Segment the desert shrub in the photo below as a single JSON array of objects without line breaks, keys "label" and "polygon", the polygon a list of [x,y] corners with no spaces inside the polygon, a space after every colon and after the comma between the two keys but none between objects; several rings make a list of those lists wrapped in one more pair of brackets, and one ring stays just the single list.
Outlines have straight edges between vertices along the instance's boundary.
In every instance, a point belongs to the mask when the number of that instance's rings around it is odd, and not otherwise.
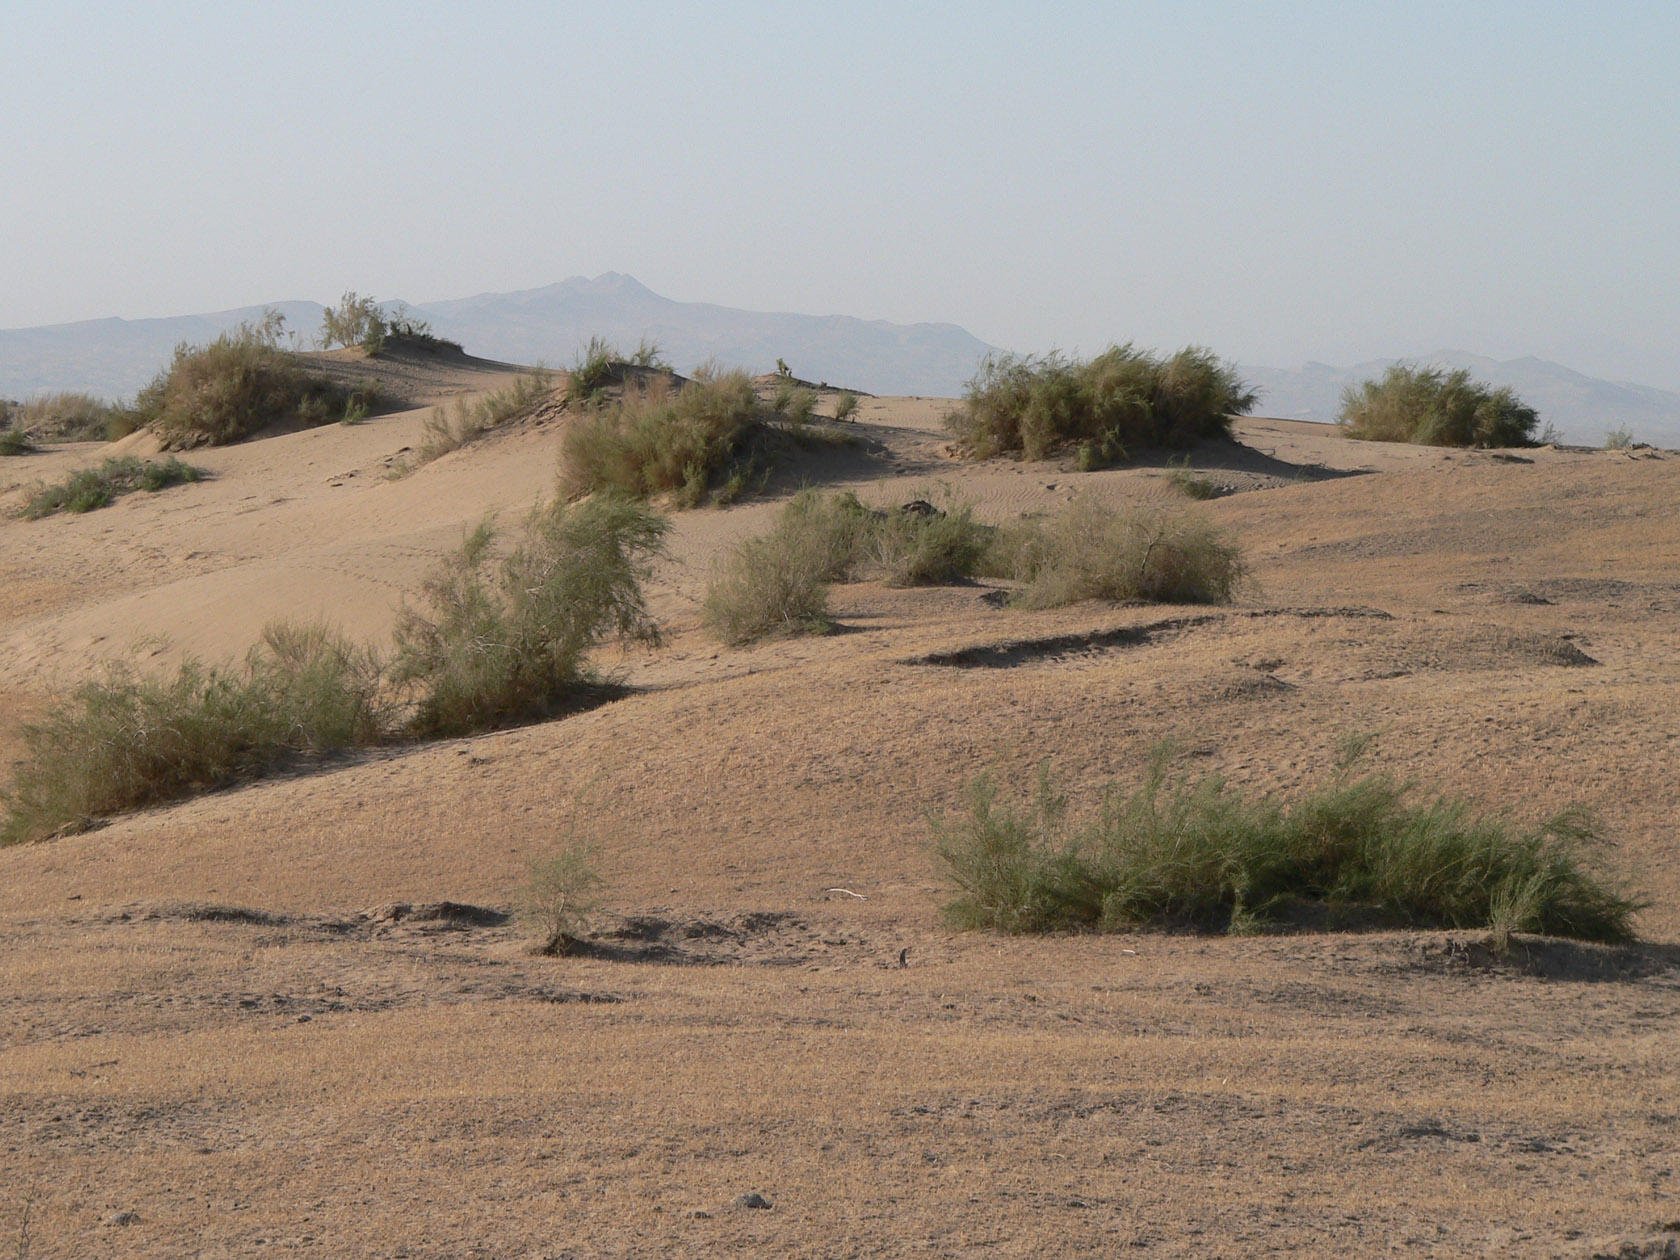
[{"label": "desert shrub", "polygon": [[36,449],[20,429],[0,428],[0,457],[19,456],[31,453]]},{"label": "desert shrub", "polygon": [[1078,827],[1068,822],[1067,803],[1042,767],[1036,798],[1024,811],[998,802],[993,781],[983,776],[968,785],[966,814],[953,821],[930,816],[936,852],[957,894],[945,913],[957,926],[1015,933],[1075,929],[1114,931],[1153,927],[1242,932],[1307,920],[1342,926],[1374,923],[1535,933],[1603,941],[1629,940],[1638,903],[1600,876],[1587,846],[1599,836],[1589,817],[1572,809],[1527,826],[1458,797],[1418,798],[1415,787],[1380,772],[1354,778],[1347,767],[1294,801],[1247,797],[1214,775],[1196,781],[1168,775],[1165,754],[1157,754],[1141,783],[1129,791],[1109,788],[1094,816]]},{"label": "desert shrub", "polygon": [[486,432],[528,408],[552,389],[552,377],[545,369],[520,375],[512,385],[491,392],[470,404],[458,398],[450,408],[435,407],[423,424],[421,440],[416,450],[416,461],[422,464],[434,460],[479,438]]},{"label": "desert shrub", "polygon": [[853,417],[859,405],[859,396],[853,391],[848,390],[840,392],[835,404],[834,419],[838,421],[847,421]]},{"label": "desert shrub", "polygon": [[107,426],[113,410],[112,405],[86,393],[74,392],[55,392],[12,406],[11,428],[39,441],[81,441],[104,440],[107,436]]},{"label": "desert shrub", "polygon": [[617,365],[624,361],[622,355],[603,337],[597,335],[591,337],[586,346],[581,350],[568,373],[567,388],[567,400],[577,405],[588,405],[597,401],[601,392],[617,378]]},{"label": "desert shrub", "polygon": [[672,365],[664,358],[661,345],[656,341],[652,341],[644,336],[633,353],[629,355],[627,361],[634,366],[665,371],[673,371]]},{"label": "desert shrub", "polygon": [[544,716],[577,702],[597,680],[585,657],[590,648],[612,633],[625,640],[657,641],[657,628],[646,609],[641,586],[655,557],[661,554],[669,522],[623,496],[603,493],[571,506],[559,501],[534,510],[526,519],[519,544],[503,562],[493,562],[494,527],[488,520],[470,533],[455,556],[424,584],[422,607],[403,606],[399,616],[391,679],[414,697],[410,728],[422,735],[457,735]]},{"label": "desert shrub", "polygon": [[681,507],[698,505],[741,464],[753,458],[749,448],[768,417],[758,403],[750,380],[744,372],[704,369],[674,392],[658,384],[630,389],[611,405],[576,419],[566,431],[562,447],[562,486],[571,496],[612,488],[639,499],[670,493]]},{"label": "desert shrub", "polygon": [[387,325],[382,308],[374,298],[361,296],[352,291],[346,291],[337,306],[329,306],[324,309],[322,326],[319,336],[320,344],[325,348],[359,345],[371,351],[376,351],[383,345],[387,332]]},{"label": "desert shrub", "polygon": [[378,662],[326,627],[279,624],[269,627],[241,667],[208,668],[189,660],[172,676],[143,676],[116,666],[104,678],[84,684],[59,702],[42,722],[24,728],[26,755],[4,800],[7,807],[0,843],[26,842],[90,824],[94,819],[222,787],[302,756],[317,756],[378,739],[381,727]]},{"label": "desert shrub", "polygon": [[1604,449],[1611,450],[1623,450],[1631,448],[1634,444],[1634,438],[1631,430],[1625,427],[1617,427],[1607,431],[1604,441]]},{"label": "desert shrub", "polygon": [[605,882],[597,869],[594,849],[584,841],[570,840],[547,855],[529,861],[527,881],[519,904],[523,915],[536,929],[542,940],[541,953],[565,954],[600,907],[599,894]]},{"label": "desert shrub", "polygon": [[871,515],[853,495],[826,495],[804,489],[785,505],[768,535],[742,540],[716,564],[704,603],[703,620],[708,629],[727,644],[741,645],[771,636],[806,633],[825,633],[833,627],[827,612],[829,583],[845,578],[854,564]]},{"label": "desert shrub", "polygon": [[141,391],[131,411],[135,419],[153,429],[169,448],[231,443],[276,421],[294,419],[317,425],[343,416],[349,395],[324,378],[305,371],[297,357],[277,345],[281,322],[277,314],[260,324],[244,324],[201,347],[177,346],[172,363]]},{"label": "desert shrub", "polygon": [[943,508],[923,500],[871,516],[862,540],[861,557],[864,563],[878,566],[887,584],[900,587],[947,584],[969,578],[980,569],[997,531],[973,518],[973,505],[945,495]]},{"label": "desert shrub", "polygon": [[1091,360],[1070,359],[1056,351],[1044,356],[988,355],[968,385],[960,407],[947,415],[945,423],[969,458],[986,458],[1014,450],[1030,460],[1043,459],[1065,446],[1078,445],[1082,465],[1095,467],[1123,456],[1127,448],[1150,446],[1188,447],[1206,438],[1228,436],[1230,416],[1248,413],[1257,399],[1228,364],[1220,362],[1208,349],[1190,346],[1166,358],[1129,345],[1112,346]]},{"label": "desert shrub", "polygon": [[1344,391],[1337,423],[1348,438],[1434,445],[1494,447],[1530,445],[1539,418],[1534,409],[1523,404],[1509,387],[1495,388],[1472,379],[1468,369],[1447,370],[1401,363],[1391,366],[1380,381],[1368,381]]},{"label": "desert shrub", "polygon": [[814,411],[817,399],[815,393],[810,389],[784,380],[778,385],[772,405],[776,413],[791,424],[802,425],[809,421]]},{"label": "desert shrub", "polygon": [[1050,520],[1024,520],[1000,530],[985,558],[985,572],[1025,583],[1015,600],[1022,607],[1042,609],[1094,598],[1176,603],[1227,603],[1248,573],[1239,546],[1202,517],[1161,505],[1110,506],[1083,494]]},{"label": "desert shrub", "polygon": [[37,490],[25,502],[22,513],[27,519],[38,519],[62,511],[83,513],[107,506],[116,498],[140,490],[155,492],[171,485],[202,480],[204,472],[175,458],[159,461],[144,461],[132,456],[106,459],[100,466],[76,471],[63,482]]}]

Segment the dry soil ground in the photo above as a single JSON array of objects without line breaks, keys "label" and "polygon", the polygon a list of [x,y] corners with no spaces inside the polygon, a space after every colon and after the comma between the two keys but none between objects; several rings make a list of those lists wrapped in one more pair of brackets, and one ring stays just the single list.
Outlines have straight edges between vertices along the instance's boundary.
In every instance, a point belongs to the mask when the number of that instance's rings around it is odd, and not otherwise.
[{"label": "dry soil ground", "polygon": [[[660,651],[603,655],[634,688],[624,700],[561,721],[447,743],[391,748],[0,853],[0,1248],[18,1256],[766,1256],[1663,1255],[1680,1251],[1680,775],[1680,457],[1654,452],[1455,453],[1352,443],[1319,426],[1253,419],[1192,463],[1228,492],[1205,509],[1246,547],[1256,579],[1234,607],[1010,610],[984,585],[903,591],[865,583],[836,590],[840,634],[733,651],[698,630],[709,559],[768,520],[776,500],[682,513],[652,601],[671,637]],[[1608,858],[1648,899],[1641,947],[1613,950],[1534,941],[1497,960],[1470,934],[999,938],[943,931],[925,811],[954,809],[965,781],[989,767],[1014,791],[1049,757],[1081,804],[1171,736],[1184,766],[1286,793],[1325,772],[1341,735],[1368,729],[1391,770],[1531,816],[1580,800],[1597,807],[1616,843]],[[78,517],[0,521],[0,759],[49,694],[120,656],[148,665],[238,656],[270,617],[325,615],[360,637],[387,635],[396,604],[488,509],[512,516],[552,489],[560,417],[512,427],[394,481],[385,475],[417,443],[424,408],[192,455],[213,477]],[[1081,489],[1115,497],[1165,494],[1161,466],[1080,475],[1056,464],[957,464],[945,454],[938,400],[864,399],[854,448],[799,472],[889,504],[944,482],[992,521],[1054,506]],[[536,957],[511,910],[529,859],[576,831],[596,838],[612,908],[583,957]],[[76,446],[0,463],[0,507],[108,451]],[[464,360],[404,384],[414,404],[506,383],[510,368]]]}]

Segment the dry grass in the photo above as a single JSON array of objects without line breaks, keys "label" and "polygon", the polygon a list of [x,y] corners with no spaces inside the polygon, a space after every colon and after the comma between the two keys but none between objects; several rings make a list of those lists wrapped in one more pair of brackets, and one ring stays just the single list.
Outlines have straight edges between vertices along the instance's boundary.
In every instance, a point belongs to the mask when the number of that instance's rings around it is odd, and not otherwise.
[{"label": "dry grass", "polygon": [[36,441],[65,442],[106,440],[111,435],[108,430],[115,409],[109,404],[86,393],[74,392],[56,392],[10,406],[10,422],[13,430]]},{"label": "dry grass", "polygon": [[988,571],[1024,582],[1015,600],[1022,607],[1036,609],[1057,607],[1087,599],[1173,603],[1228,603],[1249,572],[1239,546],[1204,518],[1182,509],[1152,504],[1113,506],[1085,494],[1051,519],[1025,520],[1000,530],[989,557]]},{"label": "dry grass", "polygon": [[449,408],[435,407],[425,421],[420,442],[416,450],[416,465],[428,463],[477,440],[489,431],[515,417],[549,394],[552,388],[552,376],[544,369],[521,375],[512,385],[494,391],[471,403],[459,399]]}]

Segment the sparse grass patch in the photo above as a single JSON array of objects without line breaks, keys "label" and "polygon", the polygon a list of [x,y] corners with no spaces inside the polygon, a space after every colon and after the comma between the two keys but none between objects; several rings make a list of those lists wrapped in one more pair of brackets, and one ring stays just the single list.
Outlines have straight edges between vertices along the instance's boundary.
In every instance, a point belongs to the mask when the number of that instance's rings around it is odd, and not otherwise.
[{"label": "sparse grass patch", "polygon": [[1205,500],[1217,497],[1218,489],[1213,482],[1194,473],[1188,466],[1188,456],[1181,459],[1169,460],[1169,470],[1167,474],[1167,483],[1174,490],[1185,497],[1197,500]]},{"label": "sparse grass patch", "polygon": [[117,408],[89,394],[78,392],[57,392],[12,405],[10,418],[12,429],[40,441],[61,441],[68,442],[105,440],[112,415]]},{"label": "sparse grass patch", "polygon": [[1631,940],[1638,903],[1599,875],[1589,847],[1600,835],[1585,813],[1572,809],[1527,826],[1454,796],[1419,799],[1415,787],[1378,772],[1354,779],[1348,768],[1293,802],[1245,796],[1214,775],[1196,781],[1168,775],[1166,754],[1157,754],[1139,785],[1127,791],[1110,787],[1093,817],[1076,827],[1046,768],[1041,768],[1036,797],[1024,811],[1002,803],[985,775],[969,784],[966,814],[954,820],[929,815],[936,852],[957,893],[945,913],[955,926],[1013,933],[1070,930],[1126,931],[1149,927],[1239,933],[1316,919],[1333,927],[1371,923],[1532,933],[1609,942]]},{"label": "sparse grass patch", "polygon": [[151,427],[168,447],[179,449],[205,444],[218,445],[236,441],[270,424],[292,418],[314,426],[342,417],[350,395],[324,378],[305,371],[297,357],[277,345],[284,319],[272,311],[263,323],[242,325],[201,347],[178,346],[171,364],[140,392],[131,411],[134,422]]},{"label": "sparse grass patch", "polygon": [[599,411],[579,417],[567,430],[562,445],[562,486],[572,496],[611,488],[640,499],[669,493],[679,506],[696,506],[754,456],[752,446],[769,417],[758,402],[745,372],[701,369],[695,379],[673,392],[657,385],[628,389],[623,397]]},{"label": "sparse grass patch", "polygon": [[1258,398],[1227,365],[1203,347],[1188,347],[1166,358],[1128,345],[1112,346],[1091,360],[1075,360],[1055,352],[1043,356],[989,355],[967,387],[961,406],[947,415],[946,424],[967,456],[978,459],[1015,451],[1030,460],[1044,459],[1068,445],[1078,445],[1080,465],[1088,470],[1125,458],[1127,449],[1148,446],[1188,447],[1206,438],[1228,436],[1230,416],[1248,413]]},{"label": "sparse grass patch", "polygon": [[1156,505],[1112,506],[1083,494],[1057,516],[1048,520],[1024,520],[1000,529],[984,563],[987,574],[1017,579],[1026,583],[1015,599],[1019,606],[1036,609],[1056,607],[1086,599],[1180,603],[1227,603],[1248,573],[1239,546],[1206,520],[1187,511]]},{"label": "sparse grass patch", "polygon": [[171,485],[202,480],[204,471],[172,457],[162,461],[144,461],[132,456],[107,459],[99,466],[78,471],[62,482],[39,490],[29,497],[21,512],[26,519],[38,519],[62,511],[83,513],[107,506],[116,498],[137,491],[155,492]]},{"label": "sparse grass patch", "polygon": [[1448,446],[1504,447],[1532,445],[1539,418],[1536,410],[1523,404],[1509,387],[1495,388],[1472,379],[1468,369],[1445,370],[1400,362],[1388,368],[1381,381],[1368,381],[1344,391],[1337,422],[1345,436],[1359,439]]},{"label": "sparse grass patch", "polygon": [[459,399],[449,408],[435,407],[423,424],[422,435],[415,453],[417,464],[428,463],[475,440],[488,431],[527,408],[550,391],[553,381],[547,370],[539,370],[522,375],[511,385],[492,392],[471,404]]},{"label": "sparse grass patch", "polygon": [[585,659],[586,652],[609,634],[626,640],[657,641],[658,629],[647,612],[641,587],[654,558],[661,553],[669,522],[621,495],[603,494],[569,505],[559,501],[534,510],[526,519],[520,543],[501,564],[492,563],[493,527],[488,520],[472,532],[446,566],[424,584],[421,608],[405,605],[398,620],[391,680],[415,698],[410,728],[420,735],[457,735],[542,717],[575,703],[598,680]]},{"label": "sparse grass patch", "polygon": [[377,739],[381,728],[378,664],[371,655],[325,627],[278,624],[268,628],[241,668],[208,668],[189,660],[171,677],[143,677],[115,666],[105,678],[78,687],[41,722],[25,728],[26,757],[4,799],[9,811],[0,830],[0,845],[29,841],[89,825],[95,818],[209,791],[261,773],[298,756],[317,756]]}]

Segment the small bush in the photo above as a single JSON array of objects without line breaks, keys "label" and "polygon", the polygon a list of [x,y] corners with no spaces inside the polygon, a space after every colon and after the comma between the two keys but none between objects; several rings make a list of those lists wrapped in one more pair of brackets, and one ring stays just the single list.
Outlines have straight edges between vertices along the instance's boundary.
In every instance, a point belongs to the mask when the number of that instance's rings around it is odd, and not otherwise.
[{"label": "small bush", "polygon": [[168,486],[202,480],[204,471],[173,458],[162,461],[145,461],[129,456],[107,459],[101,466],[78,471],[59,484],[41,489],[29,497],[21,512],[26,519],[38,519],[62,511],[83,513],[107,506],[116,498],[140,490],[155,492]]},{"label": "small bush", "polygon": [[102,440],[107,437],[107,428],[114,409],[111,405],[86,393],[58,392],[13,405],[10,416],[12,429],[39,441],[59,441],[68,442]]},{"label": "small bush", "polygon": [[778,386],[772,405],[776,413],[791,424],[798,426],[808,423],[814,411],[817,399],[815,393],[808,388],[794,385],[784,380]]},{"label": "small bush", "polygon": [[669,522],[620,495],[603,494],[569,506],[560,501],[534,510],[526,520],[520,544],[499,566],[492,563],[493,526],[487,520],[467,537],[458,553],[424,585],[422,609],[404,605],[399,616],[391,679],[415,697],[410,728],[423,735],[458,735],[545,716],[576,702],[596,679],[584,657],[606,635],[657,642],[658,630],[646,609],[641,586],[655,557],[661,555]]},{"label": "small bush", "polygon": [[1359,439],[1461,447],[1497,447],[1530,445],[1539,418],[1535,410],[1523,404],[1509,387],[1495,388],[1472,379],[1467,368],[1450,371],[1402,363],[1389,367],[1381,381],[1368,381],[1344,391],[1337,422],[1346,436]]},{"label": "small bush", "polygon": [[1631,430],[1625,427],[1612,428],[1607,432],[1604,441],[1604,450],[1625,450],[1634,446],[1634,438]]},{"label": "small bush", "polygon": [[703,622],[721,641],[738,646],[771,636],[827,632],[833,627],[827,612],[829,584],[849,573],[868,514],[852,495],[824,496],[806,489],[785,505],[769,535],[744,540],[727,553],[716,565],[704,604]]},{"label": "small bush", "polygon": [[314,426],[343,416],[349,395],[326,379],[306,372],[296,356],[279,348],[277,342],[283,320],[275,313],[258,325],[244,324],[202,347],[177,346],[172,363],[141,391],[132,410],[133,419],[155,431],[167,447],[182,448],[205,444],[218,445],[236,441],[272,423],[293,418]]},{"label": "small bush", "polygon": [[1117,931],[1151,927],[1240,932],[1314,919],[1334,927],[1371,923],[1535,933],[1610,942],[1630,939],[1637,903],[1598,877],[1585,847],[1598,836],[1586,815],[1573,809],[1526,827],[1453,796],[1417,801],[1414,787],[1377,772],[1354,780],[1346,771],[1292,803],[1244,796],[1215,775],[1195,782],[1167,776],[1165,756],[1158,754],[1141,784],[1130,791],[1108,790],[1096,815],[1080,828],[1067,822],[1067,802],[1041,768],[1037,798],[1025,813],[998,803],[993,782],[982,776],[969,786],[967,814],[953,822],[930,816],[936,851],[958,895],[945,909],[954,925],[1014,933],[1077,929]]},{"label": "small bush", "polygon": [[353,291],[345,291],[338,306],[325,307],[319,343],[325,348],[360,345],[371,352],[376,351],[383,346],[387,333],[387,325],[381,306],[371,297],[361,297]]},{"label": "small bush", "polygon": [[834,420],[843,422],[852,419],[859,405],[859,396],[853,391],[847,390],[840,393],[835,403]]},{"label": "small bush", "polygon": [[0,429],[0,457],[12,457],[33,453],[36,449],[21,430],[10,428]]},{"label": "small bush", "polygon": [[1230,417],[1251,411],[1258,395],[1246,387],[1230,365],[1221,363],[1206,348],[1188,347],[1167,358],[1127,345],[1113,346],[1089,361],[1074,360],[1055,352],[1045,356],[989,355],[968,385],[960,408],[946,415],[946,424],[967,456],[978,459],[1018,451],[1028,460],[1043,459],[1068,445],[1079,445],[1081,466],[1096,467],[1132,448],[1147,446],[1188,447],[1206,438],[1229,436]]},{"label": "small bush", "polygon": [[594,848],[580,841],[570,841],[547,856],[531,860],[520,908],[542,937],[541,953],[565,954],[600,907],[599,893],[605,882],[596,867]]},{"label": "small bush", "polygon": [[568,401],[579,406],[590,405],[597,401],[601,392],[617,378],[616,366],[624,360],[619,352],[605,339],[597,335],[592,337],[585,348],[581,350],[568,374],[567,391]]},{"label": "small bush", "polygon": [[447,410],[442,407],[434,408],[424,423],[416,458],[419,464],[430,462],[475,440],[491,429],[525,410],[552,390],[552,377],[546,370],[539,370],[522,375],[511,385],[492,392],[471,404],[459,399]]},{"label": "small bush", "polygon": [[1086,599],[1180,603],[1228,603],[1248,572],[1239,547],[1201,517],[1159,506],[1112,507],[1084,494],[1051,521],[1024,521],[1000,530],[986,559],[986,572],[1026,583],[1015,599],[1019,606],[1036,609],[1060,606]]},{"label": "small bush", "polygon": [[268,628],[242,668],[209,669],[189,660],[171,677],[144,677],[115,666],[106,678],[82,685],[58,704],[43,722],[25,728],[26,758],[4,798],[8,812],[0,833],[0,844],[30,841],[86,826],[97,818],[220,788],[300,756],[316,756],[376,740],[381,730],[377,661],[325,627],[278,624]]},{"label": "small bush", "polygon": [[674,393],[657,385],[629,389],[621,399],[593,414],[579,417],[566,431],[562,447],[562,486],[568,495],[576,496],[611,488],[640,499],[670,493],[679,506],[696,506],[752,456],[750,447],[768,418],[758,403],[750,380],[743,372],[704,370]]},{"label": "small bush", "polygon": [[635,351],[629,356],[627,361],[634,366],[665,371],[673,371],[672,365],[664,359],[662,349],[658,341],[650,341],[645,335],[640,341]]},{"label": "small bush", "polygon": [[924,500],[872,516],[862,539],[861,559],[878,566],[888,585],[900,587],[949,584],[969,578],[980,569],[997,531],[974,519],[972,503],[960,503],[948,496],[942,509]]}]

